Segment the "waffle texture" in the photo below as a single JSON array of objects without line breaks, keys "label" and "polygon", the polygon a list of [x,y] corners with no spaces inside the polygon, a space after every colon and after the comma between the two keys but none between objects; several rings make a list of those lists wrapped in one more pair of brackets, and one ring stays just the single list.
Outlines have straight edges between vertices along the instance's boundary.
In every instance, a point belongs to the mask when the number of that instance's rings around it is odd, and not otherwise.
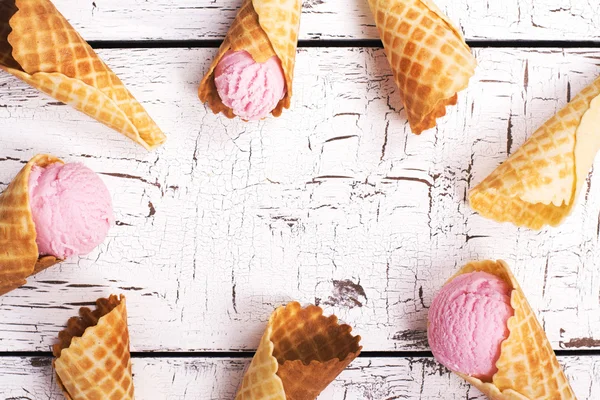
[{"label": "waffle texture", "polygon": [[277,117],[281,115],[283,108],[289,108],[291,103],[293,78],[301,10],[301,0],[244,0],[242,5],[227,35],[209,69],[201,81],[198,93],[201,101],[208,104],[211,109],[215,114],[222,113],[229,118],[235,118],[233,110],[223,104],[217,91],[214,81],[214,70],[225,53],[230,50],[235,51],[246,50],[256,62],[264,62],[273,56],[277,56],[281,63],[285,78],[287,91],[284,97],[271,113]]},{"label": "waffle texture", "polygon": [[557,226],[569,215],[576,203],[580,191],[592,166],[594,158],[600,147],[600,137],[597,133],[597,128],[600,124],[600,77],[575,97],[569,104],[550,119],[541,127],[508,159],[479,184],[469,192],[469,199],[471,207],[485,217],[501,222],[508,222],[533,229],[540,229],[545,225]]},{"label": "waffle texture", "polygon": [[235,400],[313,400],[357,357],[362,348],[359,344],[360,336],[352,336],[351,327],[345,324],[339,324],[336,316],[325,317],[321,308],[313,305],[302,308],[299,303],[293,302],[285,306],[280,307],[272,314],[258,349],[245,375]]},{"label": "waffle texture", "polygon": [[474,73],[476,62],[461,34],[433,2],[426,0],[369,0],[369,5],[374,16],[379,33],[384,45],[386,55],[392,69],[408,119],[412,132],[416,134],[436,126],[436,119],[446,114],[446,106],[457,104],[457,93],[467,87],[469,79]]},{"label": "waffle texture", "polygon": [[167,139],[138,101],[133,97],[120,80],[92,49],[59,12],[49,0],[4,0],[0,10],[4,14],[0,18],[0,68],[18,77],[32,86],[62,102],[70,105],[121,133],[150,150],[162,144]]},{"label": "waffle texture", "polygon": [[29,177],[33,166],[45,167],[56,162],[64,163],[59,159],[50,155],[37,155],[28,162],[0,196],[0,296],[25,284],[26,278],[61,261],[51,256],[39,257],[38,248],[36,242],[36,232],[29,201]]},{"label": "waffle texture", "polygon": [[85,307],[80,309],[78,317],[73,317],[68,321],[67,328],[59,333],[59,342],[53,346],[54,364],[58,383],[68,400],[125,400],[134,398],[134,388],[132,379],[126,305],[124,296],[112,295],[108,298],[101,298],[96,301],[96,309],[93,311]]},{"label": "waffle texture", "polygon": [[498,371],[493,377],[491,382],[483,382],[476,378],[459,373],[456,373],[477,388],[493,400],[567,400],[576,399],[571,387],[558,362],[551,346],[544,332],[519,285],[505,261],[487,261],[471,262],[461,269],[452,279],[458,275],[478,271],[483,271],[497,276],[512,287],[511,304],[514,310],[514,314],[507,322],[510,333],[508,338],[502,343],[500,356],[496,364]]}]

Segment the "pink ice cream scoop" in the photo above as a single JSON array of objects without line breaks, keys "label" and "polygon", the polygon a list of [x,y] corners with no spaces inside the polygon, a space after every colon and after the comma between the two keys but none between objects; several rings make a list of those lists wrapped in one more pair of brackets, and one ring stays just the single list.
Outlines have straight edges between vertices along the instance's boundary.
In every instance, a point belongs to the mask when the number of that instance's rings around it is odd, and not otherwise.
[{"label": "pink ice cream scoop", "polygon": [[496,363],[500,355],[501,344],[509,335],[507,320],[515,313],[510,304],[510,287],[500,278],[485,272],[472,272],[458,276],[444,286],[434,299],[429,310],[428,341],[434,356],[442,364],[451,370],[476,377],[484,381],[491,381],[492,376],[497,372]]},{"label": "pink ice cream scoop", "polygon": [[257,63],[247,51],[228,51],[220,60],[215,70],[215,84],[219,95],[223,104],[232,109],[237,116],[247,120],[259,120],[267,116],[277,105],[286,93],[286,87],[283,69],[277,56],[272,57],[263,63]]},{"label": "pink ice cream scoop", "polygon": [[97,174],[83,165],[78,163],[66,164],[56,163],[43,168],[36,166],[32,168],[29,180],[30,205],[37,234],[36,240],[40,255],[51,255],[60,259],[65,259],[72,256],[87,254],[104,241],[108,231],[114,220],[111,197],[109,192],[105,185]]}]

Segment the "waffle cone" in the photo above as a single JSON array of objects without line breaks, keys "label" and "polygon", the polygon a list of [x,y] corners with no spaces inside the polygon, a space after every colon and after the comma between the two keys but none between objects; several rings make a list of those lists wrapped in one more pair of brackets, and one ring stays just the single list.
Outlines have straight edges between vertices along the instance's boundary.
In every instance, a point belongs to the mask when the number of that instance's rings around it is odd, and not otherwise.
[{"label": "waffle cone", "polygon": [[452,279],[458,275],[478,271],[482,271],[495,275],[504,281],[512,288],[511,299],[511,305],[514,310],[514,314],[508,321],[509,336],[501,345],[501,354],[496,364],[498,371],[492,378],[492,382],[483,382],[479,379],[461,373],[457,374],[494,400],[543,400],[558,399],[567,400],[576,398],[557,360],[553,350],[544,332],[519,285],[507,264],[500,260],[496,262],[487,260],[479,262],[471,262],[461,269]]},{"label": "waffle cone", "polygon": [[386,55],[394,74],[395,81],[400,91],[400,96],[407,114],[412,132],[416,134],[436,126],[436,119],[446,115],[446,106],[457,104],[457,92],[466,88],[476,66],[476,61],[460,33],[431,0],[369,0],[369,4],[385,49]]},{"label": "waffle cone", "polygon": [[224,54],[229,50],[236,51],[244,50],[251,54],[256,62],[265,62],[273,56],[277,56],[281,62],[287,89],[286,94],[271,113],[277,117],[281,115],[284,107],[289,109],[291,103],[293,78],[301,10],[301,0],[244,0],[242,5],[228,33],[208,71],[200,83],[199,92],[199,97],[202,102],[207,104],[216,115],[221,112],[229,118],[235,117],[233,110],[223,104],[215,86],[214,77],[214,71]]},{"label": "waffle cone", "polygon": [[121,133],[150,150],[162,144],[166,139],[162,132],[142,107],[113,72],[100,58],[59,12],[49,0],[4,0],[0,6],[0,67],[36,88],[62,102],[70,105]]},{"label": "waffle cone", "polygon": [[344,324],[340,325],[336,316],[325,317],[321,308],[313,305],[303,308],[296,302],[280,307],[272,314],[255,356],[244,376],[242,383],[235,400],[257,400],[261,399],[282,400],[313,400],[357,357],[362,348],[359,344],[360,336],[352,336],[350,326]]},{"label": "waffle cone", "polygon": [[0,296],[25,284],[28,277],[61,261],[51,256],[40,257],[36,241],[36,232],[29,204],[29,177],[33,166],[45,167],[56,162],[64,163],[61,160],[49,155],[37,155],[28,162],[0,196]]},{"label": "waffle cone", "polygon": [[53,353],[56,358],[53,363],[56,373],[58,383],[68,400],[116,399],[123,400],[134,398],[134,390],[131,369],[126,305],[124,296],[112,295],[108,298],[101,298],[96,301],[96,309],[92,311],[85,307],[80,309],[78,317],[73,317],[68,321],[67,328],[59,333],[59,342],[53,346]]},{"label": "waffle cone", "polygon": [[508,159],[479,184],[469,192],[469,200],[472,208],[485,217],[501,222],[511,222],[516,225],[539,229],[546,225],[557,226],[570,214],[593,163],[594,158],[600,147],[600,137],[597,133],[597,128],[600,124],[600,77],[574,98],[569,104],[550,119],[541,127]]}]

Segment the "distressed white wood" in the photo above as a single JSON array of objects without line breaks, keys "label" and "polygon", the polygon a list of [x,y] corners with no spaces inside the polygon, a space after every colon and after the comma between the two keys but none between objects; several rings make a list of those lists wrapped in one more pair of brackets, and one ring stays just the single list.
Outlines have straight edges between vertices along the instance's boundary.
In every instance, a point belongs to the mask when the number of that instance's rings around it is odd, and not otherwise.
[{"label": "distressed white wood", "polygon": [[[430,400],[487,399],[484,395],[430,358],[358,358],[319,396],[319,400],[359,400],[414,399]],[[136,400],[186,399],[219,400],[233,398],[243,375],[244,369],[251,360],[247,358],[149,358],[137,359],[133,358],[133,368]],[[37,399],[60,400],[64,398],[55,384],[50,358],[0,358],[0,393],[3,398],[29,400]],[[568,356],[559,359],[579,400],[595,400],[600,392],[600,356],[580,357]]]},{"label": "distressed white wood", "polygon": [[[220,39],[224,37],[243,0],[99,0],[91,1],[71,0],[54,0],[55,4],[82,34],[87,40],[179,40]],[[510,0],[497,1],[478,0],[435,0],[436,4],[462,29],[469,40],[598,40],[600,36],[600,6],[597,1],[581,0]],[[378,37],[373,18],[366,0],[304,0],[300,39],[374,39]]]},{"label": "distressed white wood", "polygon": [[210,49],[104,50],[100,52],[170,137],[164,147],[150,154],[125,138],[5,74],[0,74],[0,190],[35,152],[50,152],[69,161],[82,161],[102,175],[113,195],[118,224],[98,251],[38,274],[27,286],[0,298],[0,351],[47,351],[67,319],[83,304],[110,293],[126,293],[134,351],[170,351],[254,349],[272,309],[286,301],[317,302],[353,326],[362,337],[365,350],[426,350],[426,314],[433,295],[456,269],[471,259],[504,258],[513,268],[555,348],[600,347],[599,261],[598,216],[600,209],[600,174],[593,173],[572,216],[559,228],[535,232],[486,220],[474,214],[465,203],[465,192],[505,159],[530,133],[600,72],[600,52],[583,50],[519,50],[483,49],[476,51],[480,66],[469,88],[435,129],[418,136],[410,134],[383,52],[377,49],[300,49],[292,108],[279,117],[252,124],[209,114],[196,98],[197,83],[216,50]]}]

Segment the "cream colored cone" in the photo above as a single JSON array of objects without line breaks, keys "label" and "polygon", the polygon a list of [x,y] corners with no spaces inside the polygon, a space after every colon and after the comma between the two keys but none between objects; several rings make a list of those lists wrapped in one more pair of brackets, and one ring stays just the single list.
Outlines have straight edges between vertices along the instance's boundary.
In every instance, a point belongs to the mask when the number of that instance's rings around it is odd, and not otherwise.
[{"label": "cream colored cone", "polygon": [[498,371],[492,378],[493,382],[483,382],[476,378],[459,373],[456,373],[494,400],[568,400],[576,398],[557,360],[553,350],[545,334],[520,287],[507,264],[503,261],[487,261],[469,263],[449,280],[459,275],[477,271],[482,271],[495,275],[504,281],[512,288],[511,297],[511,305],[514,310],[514,315],[510,317],[507,323],[510,332],[509,336],[501,345],[501,354],[496,364]]},{"label": "cream colored cone", "polygon": [[272,314],[260,344],[251,364],[245,374],[235,400],[313,400],[357,357],[362,348],[359,344],[360,336],[352,336],[350,326],[344,324],[340,325],[336,316],[325,317],[321,308],[313,305],[303,308],[296,302],[280,307]]},{"label": "cream colored cone", "polygon": [[506,161],[502,164],[483,181],[470,191],[469,198],[471,207],[485,217],[501,222],[511,222],[516,225],[539,229],[546,225],[557,226],[568,216],[573,208],[600,146],[600,136],[597,131],[600,124],[600,77],[581,92],[565,107],[543,125]]},{"label": "cream colored cone", "polygon": [[461,34],[431,0],[369,0],[369,5],[374,16],[379,33],[384,45],[386,55],[392,69],[408,119],[412,132],[416,134],[436,126],[436,119],[446,114],[446,106],[457,104],[457,92],[467,88],[470,77],[475,73],[476,61]]},{"label": "cream colored cone", "polygon": [[0,10],[0,67],[38,89],[62,102],[70,105],[114,129],[150,150],[162,144],[167,138],[119,79],[57,10],[49,0],[5,0]]},{"label": "cream colored cone", "polygon": [[118,399],[125,400],[134,398],[134,389],[131,368],[129,338],[125,297],[112,295],[108,299],[104,298],[96,300],[96,310],[92,311],[86,307],[79,310],[80,317],[73,317],[68,321],[67,328],[59,333],[59,343],[53,346],[53,353],[56,358],[53,362],[57,377],[57,381],[67,399],[72,400]]},{"label": "cream colored cone", "polygon": [[216,114],[220,112],[230,118],[235,117],[233,110],[224,105],[219,96],[214,81],[214,70],[225,53],[230,50],[235,51],[244,50],[251,54],[254,60],[258,62],[266,62],[271,56],[277,56],[281,62],[286,84],[287,91],[285,95],[272,112],[275,117],[280,116],[284,107],[289,108],[291,103],[293,79],[301,9],[301,0],[245,0],[242,5],[228,33],[207,73],[202,80],[199,89],[199,97],[203,104],[207,102],[212,111]]},{"label": "cream colored cone", "polygon": [[37,155],[28,162],[0,196],[0,296],[25,284],[28,277],[61,261],[53,257],[39,257],[38,248],[36,242],[36,232],[30,208],[29,197],[29,177],[33,166],[45,167],[55,163],[63,163],[63,161],[50,155]]}]

